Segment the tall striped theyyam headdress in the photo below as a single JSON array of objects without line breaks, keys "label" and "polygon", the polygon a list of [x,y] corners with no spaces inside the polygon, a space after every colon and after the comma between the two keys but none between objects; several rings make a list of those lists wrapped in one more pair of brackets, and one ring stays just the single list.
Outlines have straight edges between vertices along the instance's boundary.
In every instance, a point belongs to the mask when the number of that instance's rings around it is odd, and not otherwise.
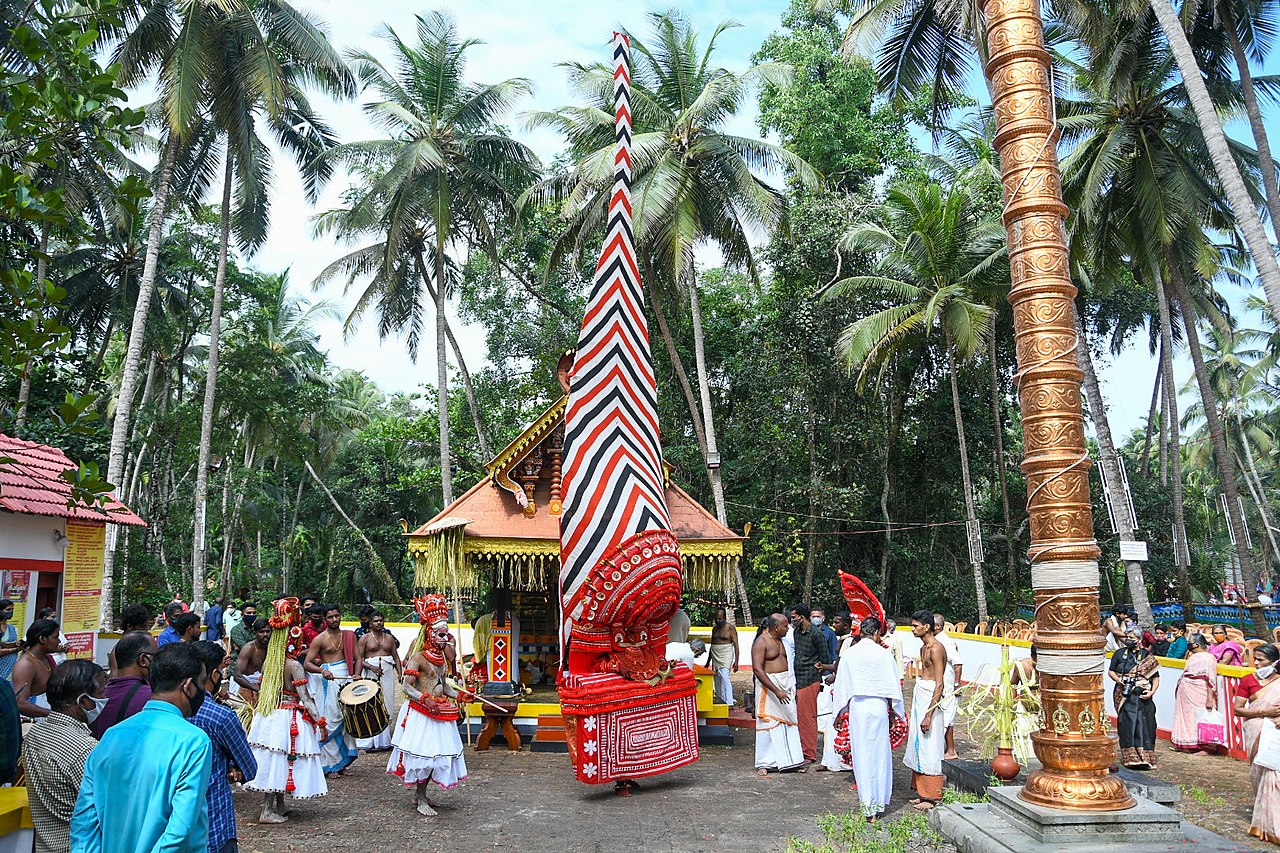
[{"label": "tall striped theyyam headdress", "polygon": [[607,637],[597,637],[607,624],[655,624],[666,621],[678,606],[682,588],[678,545],[670,530],[657,417],[657,393],[649,336],[644,315],[644,293],[635,253],[632,218],[632,144],[629,37],[615,32],[613,63],[615,106],[614,181],[608,204],[607,230],[576,348],[565,418],[560,590],[562,606],[562,647],[572,633],[576,647],[600,641],[607,650]]}]

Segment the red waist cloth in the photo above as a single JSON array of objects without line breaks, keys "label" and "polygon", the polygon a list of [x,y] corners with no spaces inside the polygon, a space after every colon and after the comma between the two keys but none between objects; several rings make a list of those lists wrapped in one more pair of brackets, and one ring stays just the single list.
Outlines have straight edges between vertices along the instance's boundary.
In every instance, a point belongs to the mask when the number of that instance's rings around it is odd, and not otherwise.
[{"label": "red waist cloth", "polygon": [[697,682],[691,669],[684,663],[674,663],[671,677],[655,685],[633,681],[611,673],[595,673],[581,674],[562,672],[557,683],[562,713],[578,715],[599,714],[680,699],[696,695]]},{"label": "red waist cloth", "polygon": [[432,719],[448,722],[456,722],[461,717],[458,708],[451,704],[447,705],[442,708],[429,708],[418,700],[409,700],[409,706],[414,710]]}]

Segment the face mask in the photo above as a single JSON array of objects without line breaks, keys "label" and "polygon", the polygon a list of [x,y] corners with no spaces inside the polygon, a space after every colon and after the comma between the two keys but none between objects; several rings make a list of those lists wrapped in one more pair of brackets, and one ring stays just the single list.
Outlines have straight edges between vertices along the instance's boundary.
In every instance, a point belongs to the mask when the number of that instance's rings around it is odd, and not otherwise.
[{"label": "face mask", "polygon": [[1131,638],[1127,638],[1124,643],[1127,648],[1133,648],[1137,646],[1137,640]]},{"label": "face mask", "polygon": [[87,698],[93,703],[94,707],[89,709],[84,709],[82,705],[81,707],[85,712],[88,724],[92,724],[97,719],[110,700],[106,698],[99,699],[82,693],[77,700]]},{"label": "face mask", "polygon": [[825,621],[825,617],[821,616],[813,616],[811,620],[811,624],[815,626],[821,626]]},{"label": "face mask", "polygon": [[1274,675],[1276,671],[1276,664],[1271,664],[1256,670],[1256,677],[1262,679],[1268,679]]},{"label": "face mask", "polygon": [[195,716],[205,700],[206,696],[206,691],[202,688],[197,688],[197,692],[193,697],[188,697],[191,708],[190,716],[193,717]]}]

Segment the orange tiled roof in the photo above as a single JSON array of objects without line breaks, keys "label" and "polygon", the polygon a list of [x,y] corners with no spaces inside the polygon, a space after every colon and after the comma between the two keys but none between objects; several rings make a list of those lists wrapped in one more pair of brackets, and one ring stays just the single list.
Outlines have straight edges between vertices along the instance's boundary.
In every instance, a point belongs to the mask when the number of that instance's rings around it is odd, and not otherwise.
[{"label": "orange tiled roof", "polygon": [[61,476],[64,471],[76,467],[60,449],[0,434],[0,459],[8,458],[15,461],[0,464],[0,508],[14,513],[97,521],[136,526],[146,526],[142,519],[113,497],[102,507],[92,507],[82,504],[68,505],[72,486]]}]

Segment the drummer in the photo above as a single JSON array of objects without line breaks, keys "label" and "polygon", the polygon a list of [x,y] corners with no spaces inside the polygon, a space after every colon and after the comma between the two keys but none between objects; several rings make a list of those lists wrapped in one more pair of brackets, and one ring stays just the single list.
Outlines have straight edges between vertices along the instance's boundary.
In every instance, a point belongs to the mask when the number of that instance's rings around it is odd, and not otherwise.
[{"label": "drummer", "polygon": [[323,607],[325,629],[310,642],[303,667],[309,675],[311,692],[320,711],[329,722],[328,736],[322,743],[325,759],[325,773],[331,778],[344,774],[357,757],[355,739],[344,728],[338,694],[356,671],[356,641],[353,632],[341,629],[342,616],[340,606],[326,603]]},{"label": "drummer", "polygon": [[361,738],[356,740],[358,751],[385,751],[391,748],[390,720],[395,719],[395,698],[397,684],[403,673],[403,666],[398,654],[395,637],[385,629],[385,618],[382,612],[375,609],[369,616],[368,631],[359,638],[356,651],[357,669],[365,678],[379,682],[388,717],[388,727],[373,738]]}]

